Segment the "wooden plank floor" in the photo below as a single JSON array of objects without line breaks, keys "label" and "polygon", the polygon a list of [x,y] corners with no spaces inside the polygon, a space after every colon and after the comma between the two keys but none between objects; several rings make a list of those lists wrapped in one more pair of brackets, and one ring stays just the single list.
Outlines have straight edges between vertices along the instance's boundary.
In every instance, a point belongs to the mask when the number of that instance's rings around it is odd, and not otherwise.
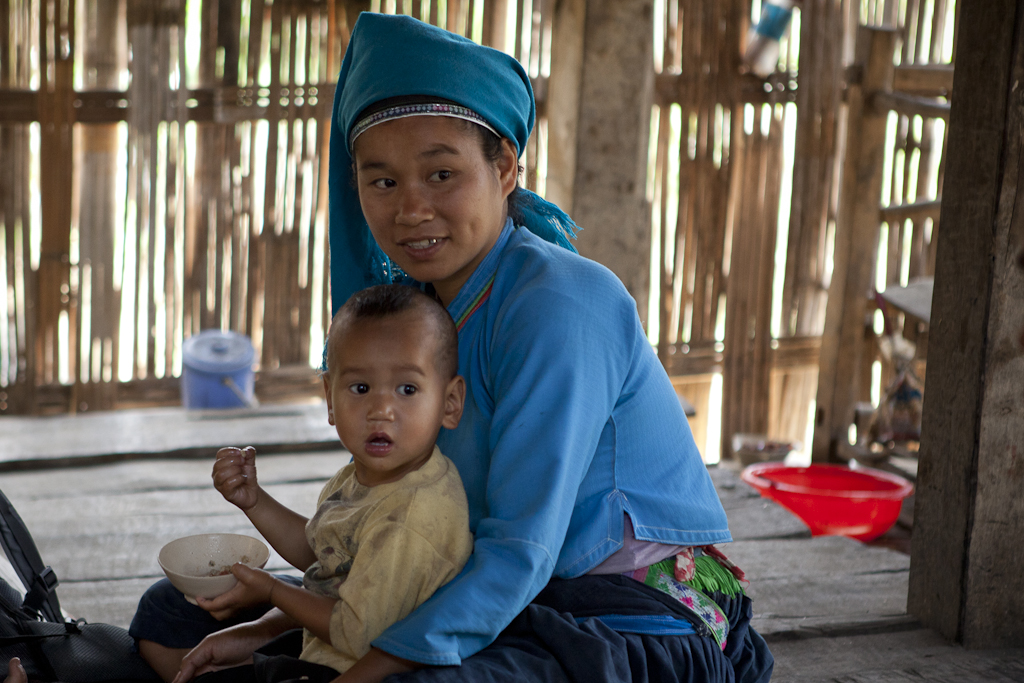
[{"label": "wooden plank floor", "polygon": [[768,640],[777,661],[772,683],[820,683],[824,681],[840,683],[1019,683],[1024,680],[1024,650],[966,651],[957,646],[951,646],[931,630],[910,627],[907,631],[856,635],[834,635],[805,640],[780,641]]},{"label": "wooden plank floor", "polygon": [[329,449],[338,446],[336,431],[328,424],[325,400],[304,403],[266,404],[253,408],[225,410],[186,410],[180,407],[168,407],[50,416],[4,416],[0,421],[0,472],[35,468],[107,463],[129,459],[179,457],[211,457],[219,445],[230,443],[245,443],[260,447],[265,451]]},{"label": "wooden plank floor", "polygon": [[[63,608],[75,617],[127,626],[144,589],[163,575],[157,562],[157,552],[167,542],[193,533],[226,532],[258,535],[242,512],[224,500],[211,484],[209,459],[175,459],[126,462],[109,465],[0,474],[0,487],[8,495],[31,530],[44,560],[54,568],[61,580],[59,594]],[[314,511],[316,498],[326,480],[351,459],[345,450],[327,452],[257,456],[259,482],[279,501],[308,516]],[[273,571],[291,570],[275,552],[266,566]]]},{"label": "wooden plank floor", "polygon": [[[229,441],[262,443],[275,453],[258,455],[259,480],[278,500],[308,515],[324,482],[350,459],[344,450],[288,452],[288,438],[310,443],[309,432],[295,429],[276,441],[274,420],[246,420],[242,436],[237,433],[238,418],[230,418],[222,431],[209,426],[208,443],[194,443],[189,458],[160,457],[157,447],[138,460],[122,451],[115,462],[87,466],[26,469],[11,456],[9,471],[0,472],[0,487],[11,499],[34,534],[41,553],[61,579],[59,593],[64,609],[76,617],[128,626],[140,594],[161,574],[155,557],[165,542],[188,534],[217,531],[256,534],[243,514],[220,497],[210,483],[211,456],[216,448],[210,433]],[[905,615],[909,556],[894,550],[837,537],[811,537],[805,525],[784,509],[759,497],[727,466],[710,469],[736,540],[722,549],[746,571],[755,612],[754,624],[769,642],[778,662],[774,681],[900,682],[905,681],[1024,681],[1024,651],[968,652],[946,643]],[[145,427],[152,443],[176,444],[186,438],[172,433],[190,426],[174,419]],[[97,422],[88,427],[94,441],[105,434],[114,446],[122,442],[115,427]],[[267,566],[273,572],[293,571],[275,553]],[[94,453],[78,462],[104,462]],[[65,462],[56,450],[50,463]],[[74,435],[61,434],[64,443],[74,442]]]}]

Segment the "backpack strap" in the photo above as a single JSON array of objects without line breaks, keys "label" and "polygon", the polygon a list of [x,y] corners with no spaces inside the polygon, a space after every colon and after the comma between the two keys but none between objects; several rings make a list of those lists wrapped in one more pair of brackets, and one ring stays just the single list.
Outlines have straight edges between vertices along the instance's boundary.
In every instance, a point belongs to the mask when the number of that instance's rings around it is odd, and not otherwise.
[{"label": "backpack strap", "polygon": [[54,591],[59,582],[51,567],[45,566],[30,533],[19,515],[7,497],[0,490],[0,542],[7,556],[26,589],[23,605],[24,608],[52,622],[63,622],[59,601]]},{"label": "backpack strap", "polygon": [[38,621],[35,615],[30,615],[23,607],[22,597],[19,591],[0,578],[0,634],[0,652],[3,652],[3,662],[10,656],[19,656],[31,679],[36,680],[56,681],[60,679],[52,666],[43,646],[45,641],[57,638],[64,638],[81,631],[79,623],[67,622],[61,624],[44,621]]},{"label": "backpack strap", "polygon": [[49,639],[66,637],[82,633],[79,625],[73,622],[64,622],[65,632],[58,632],[42,634],[22,634],[10,636],[0,636],[0,646],[29,643],[33,643]]}]

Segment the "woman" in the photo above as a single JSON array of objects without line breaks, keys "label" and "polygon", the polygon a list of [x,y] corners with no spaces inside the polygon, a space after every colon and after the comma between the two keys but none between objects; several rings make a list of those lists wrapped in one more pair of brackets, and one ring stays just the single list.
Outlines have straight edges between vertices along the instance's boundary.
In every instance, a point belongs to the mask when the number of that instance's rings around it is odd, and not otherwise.
[{"label": "woman", "polygon": [[[517,186],[518,160],[534,123],[535,107],[528,77],[516,60],[413,19],[362,13],[353,30],[336,91],[331,144],[331,273],[334,310],[355,290],[381,281],[409,281],[438,296],[459,326],[460,372],[467,381],[466,407],[460,426],[439,436],[438,446],[456,463],[467,490],[475,550],[464,571],[405,619],[387,629],[364,658],[336,681],[381,680],[386,674],[406,672],[389,681],[505,680],[768,681],[773,660],[760,636],[749,626],[750,603],[712,544],[731,541],[725,517],[669,380],[645,338],[632,299],[610,271],[575,254],[568,241],[576,227],[559,209]],[[210,665],[240,661],[259,643],[288,625],[273,612],[262,619],[209,637],[183,660],[181,680]]]}]

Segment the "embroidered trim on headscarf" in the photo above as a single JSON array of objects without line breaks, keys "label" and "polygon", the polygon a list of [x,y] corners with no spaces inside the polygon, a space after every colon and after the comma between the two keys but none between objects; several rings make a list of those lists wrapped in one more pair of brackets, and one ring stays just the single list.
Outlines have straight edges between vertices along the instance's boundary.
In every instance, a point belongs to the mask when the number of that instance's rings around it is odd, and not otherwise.
[{"label": "embroidered trim on headscarf", "polygon": [[469,108],[454,104],[442,103],[419,103],[417,104],[405,104],[387,108],[368,115],[353,126],[349,138],[348,144],[351,149],[355,141],[360,135],[373,126],[392,120],[415,116],[440,116],[456,118],[472,122],[482,126],[500,138],[501,136],[484,118]]}]

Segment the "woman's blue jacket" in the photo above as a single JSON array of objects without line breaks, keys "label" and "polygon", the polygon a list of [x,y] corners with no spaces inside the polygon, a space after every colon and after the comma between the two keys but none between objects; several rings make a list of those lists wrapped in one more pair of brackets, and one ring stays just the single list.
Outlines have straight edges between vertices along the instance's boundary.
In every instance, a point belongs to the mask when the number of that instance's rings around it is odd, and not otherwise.
[{"label": "woman's blue jacket", "polygon": [[451,665],[487,646],[553,577],[570,578],[585,574],[622,545],[624,512],[631,517],[636,538],[676,545],[703,545],[731,541],[726,517],[694,441],[672,385],[644,333],[633,300],[615,275],[602,266],[507,223],[498,241],[448,308],[459,327],[459,368],[467,383],[465,410],[458,428],[439,435],[440,449],[456,463],[467,492],[475,551],[462,572],[408,617],[389,628],[372,645],[400,657],[429,664]]}]

